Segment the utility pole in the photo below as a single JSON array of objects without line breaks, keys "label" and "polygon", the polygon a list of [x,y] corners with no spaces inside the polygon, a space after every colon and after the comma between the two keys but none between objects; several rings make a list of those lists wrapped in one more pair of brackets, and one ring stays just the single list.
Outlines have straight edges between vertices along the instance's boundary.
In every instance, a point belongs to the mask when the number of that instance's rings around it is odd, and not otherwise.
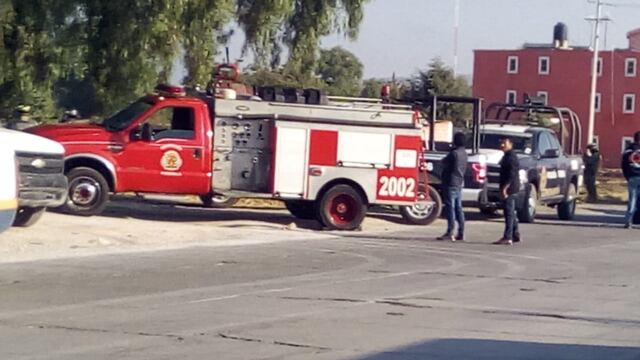
[{"label": "utility pole", "polygon": [[455,0],[454,15],[454,40],[453,47],[454,45],[453,64],[453,68],[454,76],[457,76],[458,60],[458,38],[459,34],[460,12],[460,0]]},{"label": "utility pole", "polygon": [[603,19],[601,18],[602,14],[602,4],[601,0],[596,0],[596,16],[594,25],[593,54],[592,66],[591,83],[590,99],[587,143],[593,143],[594,139],[595,111],[596,94],[598,71],[597,71],[599,55],[600,29],[600,23]]}]

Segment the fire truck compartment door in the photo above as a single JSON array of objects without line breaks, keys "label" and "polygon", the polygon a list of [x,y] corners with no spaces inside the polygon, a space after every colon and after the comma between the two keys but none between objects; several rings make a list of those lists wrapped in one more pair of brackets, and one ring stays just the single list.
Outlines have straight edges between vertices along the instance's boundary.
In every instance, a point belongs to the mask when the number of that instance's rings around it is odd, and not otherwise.
[{"label": "fire truck compartment door", "polygon": [[278,127],[277,132],[276,157],[275,164],[274,192],[282,195],[280,196],[303,196],[306,176],[307,160],[307,144],[308,138],[307,129],[297,128]]},{"label": "fire truck compartment door", "polygon": [[341,131],[338,138],[338,161],[345,166],[380,166],[387,167],[391,165],[392,147],[392,135],[388,134]]}]

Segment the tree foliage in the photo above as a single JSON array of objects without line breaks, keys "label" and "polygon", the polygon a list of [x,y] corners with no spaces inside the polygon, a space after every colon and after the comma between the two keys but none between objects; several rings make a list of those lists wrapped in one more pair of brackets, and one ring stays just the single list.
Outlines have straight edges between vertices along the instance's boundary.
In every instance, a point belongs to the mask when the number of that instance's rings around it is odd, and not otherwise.
[{"label": "tree foliage", "polygon": [[358,96],[361,89],[361,84],[363,73],[363,65],[357,57],[352,53],[340,47],[335,47],[329,50],[321,50],[316,73],[327,85],[330,94],[340,96]]},{"label": "tree foliage", "polygon": [[[441,59],[436,58],[431,61],[427,70],[421,71],[413,77],[411,90],[405,95],[414,98],[422,98],[436,95],[467,96],[471,96],[471,88],[465,78],[461,76],[456,76],[451,68],[447,67]],[[438,119],[451,119],[458,125],[462,125],[470,116],[470,111],[469,106],[458,104],[441,104],[438,109]]]},{"label": "tree foliage", "polygon": [[239,23],[246,33],[245,50],[251,49],[259,66],[277,68],[281,63],[283,50],[288,49],[289,56],[284,70],[291,76],[302,82],[307,81],[313,74],[319,54],[318,49],[321,37],[328,35],[335,31],[341,32],[351,39],[355,39],[358,33],[358,29],[363,17],[365,3],[369,0],[238,0],[237,14]]},{"label": "tree foliage", "polygon": [[[277,70],[285,81],[304,86],[321,85],[314,72],[319,55],[318,47],[320,38],[337,30],[352,38],[356,36],[366,0],[37,0],[0,0],[0,116],[5,116],[20,103],[31,104],[36,114],[54,116],[57,107],[66,106],[76,97],[70,93],[77,84],[88,102],[94,104],[94,113],[104,113],[112,111],[152,88],[159,81],[167,79],[177,58],[182,56],[187,72],[185,83],[204,84],[209,80],[219,46],[226,41],[225,26],[235,19],[247,35],[245,50],[255,53],[257,69],[277,69],[283,53],[290,54],[283,69]],[[64,100],[56,104],[56,95]]]}]

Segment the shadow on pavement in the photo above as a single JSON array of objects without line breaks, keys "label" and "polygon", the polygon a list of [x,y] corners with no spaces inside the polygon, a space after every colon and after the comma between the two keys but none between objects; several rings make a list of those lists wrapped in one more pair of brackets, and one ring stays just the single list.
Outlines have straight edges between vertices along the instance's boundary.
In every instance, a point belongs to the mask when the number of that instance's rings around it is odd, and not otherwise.
[{"label": "shadow on pavement", "polygon": [[636,347],[603,346],[571,344],[559,344],[515,341],[470,339],[441,339],[428,341],[404,347],[351,359],[355,360],[419,360],[429,359],[448,360],[471,359],[489,360],[500,359],[531,360],[597,360],[608,359],[625,360],[638,359],[640,355],[640,348]]},{"label": "shadow on pavement", "polygon": [[586,210],[603,214],[607,215],[623,217],[626,213],[626,210],[618,210],[610,209],[598,208],[591,207],[587,208],[583,209]]},{"label": "shadow on pavement", "polygon": [[[124,199],[116,199],[111,201],[106,209],[100,216],[123,219],[130,218],[142,220],[173,222],[197,222],[220,221],[245,221],[258,222],[253,224],[221,224],[216,226],[233,228],[252,227],[250,228],[262,227],[272,229],[276,227],[288,227],[294,224],[298,228],[312,230],[320,230],[324,228],[315,220],[308,220],[298,219],[290,215],[288,211],[280,209],[254,209],[240,208],[212,209],[193,204],[184,204],[167,201]],[[396,213],[380,211],[376,211],[374,217],[393,222],[403,219]]]},{"label": "shadow on pavement", "polygon": [[555,214],[538,214],[536,219],[541,220],[535,223],[537,224],[555,226],[570,226],[590,228],[621,228],[625,219],[621,216],[602,215],[594,214],[576,214],[574,219],[569,221],[559,220]]}]

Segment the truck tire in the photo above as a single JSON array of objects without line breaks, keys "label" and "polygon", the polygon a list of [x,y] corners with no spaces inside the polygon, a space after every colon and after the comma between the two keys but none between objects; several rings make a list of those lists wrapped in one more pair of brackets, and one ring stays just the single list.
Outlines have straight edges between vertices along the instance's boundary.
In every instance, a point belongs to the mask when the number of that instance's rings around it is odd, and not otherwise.
[{"label": "truck tire", "polygon": [[577,190],[575,184],[571,183],[568,188],[565,200],[561,203],[557,205],[557,212],[559,219],[564,220],[572,220],[575,215],[577,195]]},{"label": "truck tire", "polygon": [[239,199],[220,194],[215,193],[211,195],[200,195],[200,199],[204,206],[208,208],[227,208],[231,207],[237,203]]},{"label": "truck tire", "polygon": [[401,206],[399,209],[404,220],[408,223],[418,225],[429,225],[439,218],[441,214],[443,206],[442,198],[436,189],[431,186],[428,186],[429,197],[432,201],[432,203],[423,205],[417,203],[412,206]]},{"label": "truck tire", "polygon": [[367,211],[367,206],[361,194],[351,186],[344,184],[340,184],[332,187],[328,190],[320,197],[317,208],[317,218],[324,226],[330,230],[354,230],[358,229],[363,221]]},{"label": "truck tire", "polygon": [[61,208],[62,211],[69,214],[83,216],[93,216],[102,213],[106,206],[109,198],[109,187],[107,181],[101,173],[91,168],[85,167],[77,167],[68,172],[67,176],[69,184],[68,197],[67,201]]},{"label": "truck tire", "polygon": [[296,200],[289,200],[285,202],[285,206],[293,216],[299,219],[310,220],[316,218],[316,210],[315,205],[312,201]]},{"label": "truck tire", "polygon": [[43,207],[22,207],[17,210],[15,218],[13,222],[13,226],[18,227],[28,227],[33,225],[41,218],[44,213],[46,209]]},{"label": "truck tire", "polygon": [[537,196],[537,190],[535,186],[530,184],[525,191],[525,195],[521,202],[520,206],[517,212],[518,219],[522,223],[534,223],[535,221],[536,211],[538,199]]}]

